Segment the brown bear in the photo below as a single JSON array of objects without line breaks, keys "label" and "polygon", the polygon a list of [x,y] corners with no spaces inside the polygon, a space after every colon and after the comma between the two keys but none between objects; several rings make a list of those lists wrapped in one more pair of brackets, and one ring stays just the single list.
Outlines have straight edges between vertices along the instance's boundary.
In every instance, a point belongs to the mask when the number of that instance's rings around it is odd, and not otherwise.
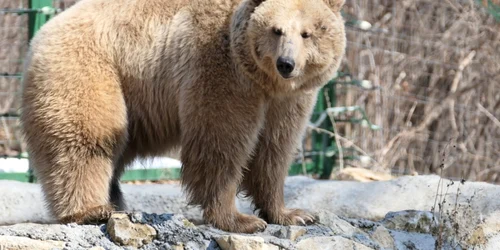
[{"label": "brown bear", "polygon": [[[92,223],[105,221],[113,211],[126,209],[118,183],[125,167],[137,157],[153,157],[181,147],[182,183],[190,203],[201,206],[205,221],[222,230],[249,233],[265,228],[268,223],[291,225],[312,221],[313,217],[303,210],[285,208],[283,191],[285,178],[313,108],[318,91],[337,71],[345,49],[344,23],[340,11],[345,0],[82,0],[52,19],[43,26],[32,41],[24,75],[21,122],[31,162],[41,186],[50,211],[61,222]],[[238,213],[234,198],[239,191],[251,197],[260,217]]]}]

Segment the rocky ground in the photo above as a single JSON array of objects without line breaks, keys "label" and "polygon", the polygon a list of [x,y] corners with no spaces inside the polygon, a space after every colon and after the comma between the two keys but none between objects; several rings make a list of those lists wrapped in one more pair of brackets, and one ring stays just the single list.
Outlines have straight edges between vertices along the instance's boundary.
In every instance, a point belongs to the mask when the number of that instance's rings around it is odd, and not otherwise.
[{"label": "rocky ground", "polygon": [[[408,176],[388,181],[370,182],[332,181],[318,181],[304,177],[291,177],[287,179],[285,193],[287,206],[307,209],[316,215],[317,223],[306,226],[287,226],[269,225],[265,231],[253,234],[230,234],[203,224],[200,209],[186,206],[179,184],[124,185],[125,197],[132,212],[125,214],[115,214],[107,224],[96,226],[62,225],[54,223],[44,210],[39,185],[6,181],[0,181],[0,226],[0,245],[0,249],[190,249],[374,249],[500,249],[500,186],[483,183],[440,181],[439,176]],[[241,212],[251,213],[253,209],[247,199],[238,199],[237,205]]]}]

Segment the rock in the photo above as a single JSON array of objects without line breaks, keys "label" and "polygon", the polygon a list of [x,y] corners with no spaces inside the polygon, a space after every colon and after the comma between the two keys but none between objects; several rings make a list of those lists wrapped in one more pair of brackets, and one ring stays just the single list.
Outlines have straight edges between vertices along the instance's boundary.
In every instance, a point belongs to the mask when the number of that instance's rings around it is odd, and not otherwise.
[{"label": "rock", "polygon": [[305,227],[299,226],[280,226],[276,225],[276,226],[272,225],[268,226],[265,232],[267,232],[272,235],[281,239],[287,239],[293,241],[295,241],[297,238],[306,234],[307,230]]},{"label": "rock", "polygon": [[[375,221],[383,219],[387,213],[392,211],[415,210],[428,210],[435,205],[436,188],[440,182],[440,177],[435,175],[424,175],[420,176],[405,176],[387,181],[357,182],[353,181],[317,180],[302,176],[287,177],[284,190],[286,207],[299,208],[314,212],[320,210],[327,210],[340,216],[348,218],[365,219]],[[123,184],[122,188],[129,210],[161,214],[166,212],[183,215],[195,224],[203,223],[201,209],[197,206],[188,206],[185,195],[183,195],[181,186],[177,184],[160,184],[135,185]],[[0,197],[0,225],[28,222],[45,223],[53,222],[44,204],[39,184],[24,183],[0,180],[0,190],[5,190]],[[456,183],[449,187],[448,193],[449,197],[455,197],[460,186],[459,203],[466,203],[474,196],[471,208],[473,214],[480,214],[483,218],[496,211],[500,205],[500,186],[481,182],[467,182],[463,184]],[[239,197],[236,201],[237,209],[244,213],[254,213],[249,200]]]},{"label": "rock", "polygon": [[136,247],[140,247],[151,242],[156,236],[156,230],[152,227],[148,225],[144,224],[135,224],[131,222],[127,214],[113,214],[109,220],[107,226],[107,231],[114,242],[120,245]]},{"label": "rock", "polygon": [[[436,245],[436,241],[434,237],[430,234],[425,234],[408,232],[396,231],[390,231],[391,235],[394,239],[395,245],[395,249],[427,250],[434,249]],[[452,248],[447,244],[443,244],[442,248],[438,249],[449,250],[454,250],[457,248]]]},{"label": "rock", "polygon": [[[284,191],[287,207],[307,209],[316,215],[318,223],[306,226],[284,226],[269,224],[267,230],[251,235],[236,235],[221,241],[220,237],[230,234],[199,222],[190,218],[200,218],[202,214],[197,206],[187,207],[179,186],[172,185],[123,185],[126,200],[131,204],[130,210],[139,212],[130,214],[130,221],[126,215],[115,217],[107,225],[47,224],[26,223],[0,227],[0,236],[24,237],[44,242],[56,241],[65,243],[65,249],[88,249],[98,246],[111,250],[132,249],[140,245],[142,250],[165,249],[221,249],[216,238],[228,249],[242,237],[258,237],[249,243],[265,249],[295,249],[299,246],[306,250],[308,242],[313,246],[343,244],[379,249],[434,249],[438,240],[445,250],[452,249],[459,243],[462,249],[500,249],[500,218],[500,199],[495,198],[500,194],[500,186],[477,182],[455,183],[447,188],[447,203],[441,206],[440,216],[434,215],[439,223],[433,222],[433,214],[425,211],[434,206],[435,198],[439,177],[433,176],[406,177],[386,181],[365,182],[341,181],[318,181],[304,177],[288,177]],[[43,206],[38,184],[31,184],[0,181],[0,190],[4,190],[0,199],[0,223],[16,223],[28,220],[46,221],[40,213]],[[253,213],[253,208],[246,200],[238,198],[235,204],[242,213]],[[142,236],[137,236],[135,231],[141,231]],[[37,216],[30,210],[39,210]],[[121,245],[130,244],[127,248]]]},{"label": "rock", "polygon": [[484,249],[487,250],[498,250],[500,247],[500,234],[489,239],[487,243],[485,245]]},{"label": "rock", "polygon": [[432,213],[425,211],[407,210],[405,211],[391,212],[387,214],[385,218],[381,222],[386,228],[395,230],[411,232],[424,233],[431,233],[434,228],[433,223],[435,219]]},{"label": "rock", "polygon": [[217,245],[217,244],[213,237],[221,234],[221,231],[205,225],[195,226],[188,221],[182,214],[149,214],[143,213],[140,216],[136,215],[134,220],[138,220],[153,227],[156,231],[157,235],[153,243],[147,245],[145,249],[163,249],[165,244],[166,243],[170,244],[166,249],[170,249],[172,244],[175,245],[180,245],[182,244],[185,249],[210,249],[211,245]]},{"label": "rock", "polygon": [[[387,218],[399,218],[397,223],[392,223],[394,229],[388,229],[381,222],[356,219],[344,219],[328,211],[318,212],[319,223],[306,226],[283,226],[270,224],[266,230],[252,235],[244,234],[233,234],[213,228],[209,225],[193,226],[183,215],[171,214],[154,214],[140,213],[132,214],[130,220],[126,214],[115,214],[109,222],[106,236],[106,225],[97,226],[72,224],[64,225],[57,224],[49,225],[32,224],[16,225],[0,227],[0,241],[5,245],[6,240],[1,237],[12,237],[37,242],[58,242],[63,245],[65,249],[92,249],[96,250],[109,249],[134,249],[140,246],[142,250],[165,249],[185,250],[190,249],[224,250],[231,249],[282,250],[287,249],[408,249],[419,250],[434,249],[439,238],[429,229],[415,230],[415,223],[409,223],[409,226],[402,226],[405,218],[411,221],[420,216],[408,216],[408,214],[417,214],[425,212],[414,211],[410,213],[406,211],[391,213]],[[479,226],[467,236],[474,240],[459,245],[464,249],[500,249],[500,228],[496,216],[489,217]],[[442,250],[457,250],[455,242],[449,240],[453,238],[462,239],[453,235],[449,235],[442,231]],[[145,236],[130,235],[129,230],[135,233],[139,231],[146,231]],[[51,249],[36,246],[27,248],[11,248],[14,249]],[[388,225],[396,220],[384,220]],[[404,231],[407,229],[413,230],[412,232]]]},{"label": "rock", "polygon": [[321,236],[319,237],[311,237],[300,241],[297,245],[297,250],[328,250],[349,249],[364,250],[368,250],[373,249],[352,240],[350,240],[340,236]]},{"label": "rock", "polygon": [[[440,183],[440,177],[435,175],[423,175],[421,176],[404,176],[388,181],[361,182],[347,181],[319,181],[304,177],[288,177],[285,189],[285,201],[287,207],[306,209],[313,212],[320,210],[327,210],[340,216],[349,218],[364,219],[375,221],[383,219],[387,213],[394,211],[415,210],[428,211],[434,206],[437,188]],[[500,186],[481,182],[467,182],[463,184],[457,182],[447,189],[447,197],[453,199],[458,198],[458,203],[468,204],[468,200],[474,197],[470,204],[473,212],[485,217],[499,209],[500,205]],[[451,201],[444,205],[445,210],[455,207]],[[443,180],[446,185],[450,182]]]},{"label": "rock", "polygon": [[386,249],[395,249],[395,243],[393,238],[388,230],[383,226],[377,226],[371,235],[373,240],[379,244],[382,247]]},{"label": "rock", "polygon": [[266,244],[262,237],[252,236],[245,236],[233,234],[234,235],[228,235],[220,236],[215,238],[219,246],[223,250],[279,250],[279,247],[271,244]]},{"label": "rock", "polygon": [[304,235],[307,231],[304,227],[294,226],[289,226],[291,227],[287,227],[287,233],[286,238],[292,241],[294,241],[299,237]]},{"label": "rock", "polygon": [[10,250],[30,250],[35,249],[40,250],[44,250],[63,249],[65,246],[65,242],[49,240],[45,241],[32,239],[26,237],[10,236],[0,236],[0,249],[3,250],[5,249]]},{"label": "rock", "polygon": [[342,219],[338,216],[335,214],[325,210],[320,210],[316,215],[317,223],[328,227],[332,230],[334,235],[351,236],[357,234],[365,234],[363,231],[353,226],[348,222]]},{"label": "rock", "polygon": [[172,250],[184,250],[184,244],[180,243],[182,244],[173,245],[171,246]]},{"label": "rock", "polygon": [[498,245],[494,245],[500,248],[500,211],[495,213],[494,213],[484,220],[484,222],[480,224],[474,229],[472,233],[468,234],[467,243],[472,246],[491,246],[492,243],[496,241]]}]

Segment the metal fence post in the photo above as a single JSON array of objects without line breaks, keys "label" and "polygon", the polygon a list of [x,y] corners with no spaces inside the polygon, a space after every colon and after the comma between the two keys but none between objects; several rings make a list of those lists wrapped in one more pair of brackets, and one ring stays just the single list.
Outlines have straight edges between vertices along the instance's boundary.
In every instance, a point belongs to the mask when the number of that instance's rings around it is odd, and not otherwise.
[{"label": "metal fence post", "polygon": [[44,24],[55,14],[55,10],[53,7],[53,0],[29,0],[29,9],[34,9],[39,11],[37,12],[29,12],[28,29],[28,33],[29,31],[28,38],[30,42],[35,34],[41,27]]}]

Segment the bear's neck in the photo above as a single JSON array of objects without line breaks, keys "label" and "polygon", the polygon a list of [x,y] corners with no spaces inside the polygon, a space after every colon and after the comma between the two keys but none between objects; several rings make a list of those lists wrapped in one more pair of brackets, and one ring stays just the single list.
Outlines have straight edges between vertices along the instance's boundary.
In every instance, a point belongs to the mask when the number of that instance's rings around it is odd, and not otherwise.
[{"label": "bear's neck", "polygon": [[278,90],[273,87],[277,85],[273,83],[275,80],[271,78],[262,70],[256,64],[250,52],[252,48],[250,47],[247,34],[248,20],[249,20],[254,8],[252,1],[242,1],[234,11],[231,17],[230,30],[230,45],[231,57],[233,58],[236,69],[240,75],[244,76],[247,80],[251,81],[253,85],[262,88],[263,91],[269,95],[273,96],[278,94]]}]

